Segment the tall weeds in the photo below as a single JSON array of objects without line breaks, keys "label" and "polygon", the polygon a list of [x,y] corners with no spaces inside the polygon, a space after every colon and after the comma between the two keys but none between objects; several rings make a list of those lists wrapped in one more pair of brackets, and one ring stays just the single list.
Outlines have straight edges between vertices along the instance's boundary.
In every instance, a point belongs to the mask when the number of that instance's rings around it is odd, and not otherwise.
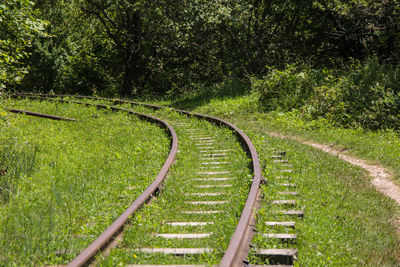
[{"label": "tall weeds", "polygon": [[9,141],[0,145],[0,204],[4,204],[7,203],[10,196],[13,193],[17,187],[19,182],[22,177],[31,175],[34,171],[35,167],[37,153],[37,149],[28,143],[22,145],[13,140],[9,140]]}]

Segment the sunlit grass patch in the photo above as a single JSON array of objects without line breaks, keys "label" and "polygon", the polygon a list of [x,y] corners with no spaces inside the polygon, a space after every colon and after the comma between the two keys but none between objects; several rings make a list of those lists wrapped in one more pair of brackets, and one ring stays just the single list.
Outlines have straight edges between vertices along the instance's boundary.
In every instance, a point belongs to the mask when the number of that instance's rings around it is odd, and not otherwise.
[{"label": "sunlit grass patch", "polygon": [[[296,247],[299,249],[299,266],[331,265],[336,266],[356,265],[381,266],[397,266],[396,257],[399,253],[400,249],[396,231],[392,223],[399,215],[399,211],[394,202],[384,197],[372,187],[368,174],[363,170],[297,142],[268,137],[268,131],[301,136],[306,139],[337,145],[350,153],[374,162],[378,162],[393,169],[397,179],[400,170],[398,158],[400,154],[398,133],[393,131],[372,132],[359,129],[344,129],[332,126],[325,119],[310,121],[302,120],[299,113],[293,112],[284,113],[280,112],[262,113],[258,111],[256,95],[247,95],[228,99],[212,99],[205,104],[196,105],[195,112],[222,117],[230,121],[246,132],[255,144],[263,165],[264,175],[269,182],[264,186],[264,203],[259,212],[259,233],[285,231],[299,235]],[[276,217],[272,210],[279,209],[270,202],[276,199],[284,199],[277,192],[283,188],[277,187],[278,166],[269,158],[275,151],[286,150],[290,164],[295,165],[290,180],[298,185],[294,191],[298,191],[296,209],[302,209],[305,213],[304,219]],[[262,224],[263,221],[278,220],[296,220],[296,230],[281,229],[275,230]],[[261,246],[279,247],[285,244],[255,236],[254,244]]]},{"label": "sunlit grass patch", "polygon": [[164,130],[155,125],[140,120],[134,116],[72,104],[66,104],[25,100],[19,101],[6,100],[2,103],[7,106],[56,115],[77,118],[78,122],[63,122],[19,115],[11,115],[19,120],[0,132],[2,140],[12,140],[19,145],[27,143],[36,149],[36,163],[34,171],[22,177],[6,205],[0,206],[0,265],[12,262],[16,265],[32,265],[65,264],[106,228],[154,179],[168,155],[170,142]]},{"label": "sunlit grass patch", "polygon": [[[252,177],[250,171],[247,156],[234,136],[231,131],[194,118],[187,118],[169,110],[153,111],[139,107],[134,107],[135,110],[145,111],[165,119],[172,124],[176,122],[186,123],[186,127],[176,127],[179,140],[179,152],[175,163],[162,190],[162,194],[133,218],[132,223],[126,230],[124,234],[124,239],[119,249],[113,250],[107,258],[101,260],[101,265],[113,266],[119,263],[128,264],[137,264],[141,263],[154,264],[192,264],[196,263],[217,264],[228,244],[242,210],[248,191],[248,187]],[[221,169],[231,172],[227,175],[233,180],[216,182],[195,180],[198,177],[207,177],[198,174],[199,170],[211,170],[199,164],[200,150],[194,144],[193,133],[190,129],[199,129],[198,135],[211,136],[216,141],[212,149],[230,149],[226,161],[231,163]],[[213,253],[207,253],[200,255],[178,257],[159,254],[151,254],[136,252],[134,250],[142,247],[185,248],[211,248],[215,249]],[[193,234],[212,233],[209,237],[198,239],[168,239],[155,236],[156,233],[189,233]],[[213,224],[202,226],[169,226],[169,222],[213,222]],[[196,204],[187,203],[187,201],[205,201],[228,201],[220,205]],[[186,214],[181,211],[209,211],[221,209],[222,213],[210,214]],[[189,194],[203,192],[225,192],[220,196],[193,196]],[[196,185],[218,185],[212,188],[196,188]],[[228,182],[232,187],[224,188],[218,186]],[[223,177],[222,173],[218,174],[211,177]],[[136,257],[128,256],[135,252]]]}]

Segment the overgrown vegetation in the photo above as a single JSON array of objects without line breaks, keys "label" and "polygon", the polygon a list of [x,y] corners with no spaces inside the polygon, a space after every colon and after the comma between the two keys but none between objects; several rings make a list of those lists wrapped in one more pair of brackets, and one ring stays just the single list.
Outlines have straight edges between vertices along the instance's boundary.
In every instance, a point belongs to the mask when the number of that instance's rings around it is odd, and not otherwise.
[{"label": "overgrown vegetation", "polygon": [[[378,58],[380,68],[396,70],[399,57],[399,3],[395,1],[351,0],[328,1],[322,0],[304,1],[288,0],[205,1],[169,0],[144,1],[132,0],[113,1],[87,0],[18,1],[6,0],[0,7],[0,16],[3,26],[0,34],[2,55],[14,55],[6,49],[13,48],[19,56],[11,56],[18,61],[2,61],[2,68],[12,68],[6,72],[9,77],[13,72],[12,67],[17,66],[25,71],[18,76],[19,86],[11,79],[2,78],[2,83],[8,90],[68,92],[72,93],[128,96],[132,95],[177,94],[184,93],[194,87],[205,88],[227,78],[246,79],[251,76],[276,75],[281,71],[287,72],[286,66],[305,65],[320,72],[340,69],[351,65],[352,59],[362,62],[374,57]],[[303,97],[308,92],[300,92]],[[348,67],[357,72],[357,68]]]},{"label": "overgrown vegetation", "polygon": [[130,115],[108,111],[100,111],[93,108],[75,104],[65,104],[24,100],[16,101],[6,99],[2,101],[3,105],[78,119],[78,122],[64,122],[12,114],[0,115],[7,118],[1,120],[5,127],[0,128],[1,148],[11,144],[3,141],[10,140],[12,145],[7,151],[14,154],[4,160],[5,154],[0,157],[0,164],[7,164],[8,168],[5,178],[12,179],[16,170],[20,173],[18,181],[14,180],[7,196],[8,201],[0,205],[0,266],[36,266],[64,264],[72,259],[120,215],[131,202],[138,197],[155,178],[168,154],[170,142],[163,129]]},{"label": "overgrown vegetation", "polygon": [[[123,242],[100,262],[100,266],[109,266],[135,264],[202,264],[211,265],[218,264],[235,228],[245,201],[252,176],[248,167],[248,158],[237,140],[230,130],[218,127],[210,123],[195,118],[191,118],[166,110],[156,112],[140,107],[133,108],[141,112],[152,113],[171,122],[187,123],[185,127],[175,126],[180,142],[180,146],[176,162],[173,166],[163,188],[162,194],[153,202],[147,206],[132,220],[132,224],[126,229]],[[219,166],[202,165],[200,159],[205,156],[199,151],[207,150],[206,145],[198,146],[198,142],[192,137],[195,133],[187,129],[199,129],[195,134],[199,136],[211,136],[216,141],[211,146],[215,149],[229,149],[225,159],[230,164]],[[205,247],[214,248],[212,252],[196,255],[189,255],[178,257],[170,255],[142,253],[134,250],[144,247],[197,248]],[[213,233],[209,237],[196,239],[174,239],[155,237],[155,233]],[[167,225],[171,222],[210,222],[210,225],[196,226],[177,226]],[[226,201],[226,203],[217,205],[207,204],[198,205],[190,203],[190,201]],[[222,212],[214,214],[185,214],[184,211],[211,211],[217,210]],[[228,177],[232,180],[215,181],[206,180],[207,177]],[[230,174],[202,174],[198,172],[228,171]],[[221,193],[221,195],[209,196],[191,195],[195,193]],[[198,188],[207,185],[215,185],[215,187],[207,188]],[[219,186],[223,184],[231,186],[226,188]]]},{"label": "overgrown vegetation", "polygon": [[[321,118],[312,120],[302,117],[300,110],[259,112],[259,99],[257,94],[237,95],[233,97],[219,96],[210,89],[209,97],[205,102],[192,95],[177,101],[162,103],[179,107],[183,106],[196,112],[217,116],[229,120],[244,130],[255,144],[263,165],[264,177],[269,181],[263,186],[264,194],[264,201],[259,213],[259,221],[257,228],[259,233],[281,233],[285,231],[292,232],[282,228],[272,229],[262,223],[266,221],[283,220],[296,220],[297,247],[299,251],[298,266],[336,265],[395,266],[399,265],[396,258],[400,247],[393,222],[399,218],[399,209],[393,201],[384,197],[374,189],[366,172],[339,159],[294,141],[269,136],[268,132],[275,132],[333,145],[349,153],[385,166],[394,171],[394,180],[399,183],[400,166],[398,159],[400,152],[400,138],[397,131],[391,130],[372,131],[361,128],[347,129],[333,125],[327,118]],[[277,199],[292,199],[278,194],[283,189],[277,176],[282,176],[277,166],[269,157],[277,151],[287,151],[289,163],[294,165],[294,172],[286,179],[298,186],[290,191],[297,191],[298,209],[305,210],[305,218],[299,219],[276,216],[273,211],[280,208],[270,202]],[[284,247],[287,245],[257,235],[252,243],[258,248]],[[252,255],[250,259],[253,264],[268,264]]]},{"label": "overgrown vegetation", "polygon": [[400,89],[398,85],[400,81],[400,68],[378,63],[378,59],[372,59],[362,63],[357,62],[346,68],[334,71],[326,69],[318,70],[300,66],[290,65],[282,71],[274,70],[262,79],[253,79],[252,84],[254,89],[260,94],[260,109],[270,111],[274,110],[286,112],[299,109],[303,118],[312,120],[323,118],[339,126],[352,127],[362,127],[370,129],[382,129],[387,128],[400,129]]},{"label": "overgrown vegetation", "polygon": [[319,142],[337,146],[344,150],[348,150],[351,153],[368,160],[379,163],[392,169],[395,175],[395,179],[399,180],[400,168],[398,159],[400,152],[400,139],[398,131],[393,129],[388,129],[372,130],[366,129],[356,123],[351,127],[343,127],[341,124],[337,125],[326,117],[311,119],[302,109],[295,109],[286,112],[277,110],[269,111],[261,111],[258,92],[230,97],[226,95],[218,97],[211,89],[207,99],[204,101],[195,95],[187,96],[181,99],[172,101],[161,101],[160,104],[169,105],[223,118],[238,124],[243,129],[252,129],[256,128],[266,132],[277,132],[286,135],[291,135],[300,137],[306,140],[313,140]]},{"label": "overgrown vegetation", "polygon": [[28,176],[32,175],[35,169],[37,150],[33,144],[28,142],[20,143],[12,137],[4,135],[8,127],[14,127],[11,125],[18,123],[17,119],[13,118],[7,112],[0,109],[0,187],[0,205],[5,205],[8,201],[10,196],[17,190],[19,182]]}]

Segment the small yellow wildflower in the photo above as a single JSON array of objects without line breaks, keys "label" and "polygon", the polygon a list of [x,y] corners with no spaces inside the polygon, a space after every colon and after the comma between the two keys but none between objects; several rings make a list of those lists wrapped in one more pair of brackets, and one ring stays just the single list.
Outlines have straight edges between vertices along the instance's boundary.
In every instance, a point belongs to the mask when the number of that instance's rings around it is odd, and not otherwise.
[{"label": "small yellow wildflower", "polygon": [[134,256],[132,257],[137,258],[137,255],[135,254],[132,255]]},{"label": "small yellow wildflower", "polygon": [[4,112],[1,112],[1,114],[0,112],[1,116],[6,116],[8,114]]}]

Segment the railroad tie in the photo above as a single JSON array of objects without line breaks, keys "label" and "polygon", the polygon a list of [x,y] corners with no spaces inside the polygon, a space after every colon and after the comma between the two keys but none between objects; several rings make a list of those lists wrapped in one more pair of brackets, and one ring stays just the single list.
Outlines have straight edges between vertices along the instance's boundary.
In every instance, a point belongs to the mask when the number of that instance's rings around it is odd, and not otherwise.
[{"label": "railroad tie", "polygon": [[224,161],[218,162],[219,161],[215,162],[202,162],[201,165],[223,165],[228,164],[231,162]]},{"label": "railroad tie", "polygon": [[201,226],[212,225],[215,223],[213,222],[167,222],[166,225],[175,226]]},{"label": "railroad tie", "polygon": [[217,185],[213,184],[214,185],[207,184],[209,185],[196,185],[193,187],[200,188],[223,188],[232,187],[232,185],[228,184],[215,184]]},{"label": "railroad tie", "polygon": [[208,253],[212,252],[214,250],[211,248],[138,248],[140,249],[135,249],[136,252],[153,253],[171,254],[177,256],[192,255]]},{"label": "railroad tie", "polygon": [[211,138],[205,137],[196,137],[191,139],[194,140],[198,143],[203,143],[214,142],[212,143],[216,142],[216,140],[210,137]]},{"label": "railroad tie", "polygon": [[219,210],[211,210],[207,211],[181,211],[181,213],[186,214],[214,214],[223,213],[223,211]]},{"label": "railroad tie", "polygon": [[200,142],[194,143],[194,145],[198,146],[202,147],[200,146],[205,146],[214,144],[216,142],[214,141],[207,141],[205,142]]},{"label": "railroad tie", "polygon": [[198,149],[201,149],[201,151],[205,151],[209,152],[212,150],[209,150],[215,148],[211,146],[204,146],[203,144],[201,145],[196,145]]},{"label": "railroad tie", "polygon": [[221,196],[225,194],[224,192],[204,192],[202,193],[189,193],[186,195],[195,196]]},{"label": "railroad tie", "polygon": [[201,161],[206,161],[204,162],[211,161],[215,161],[222,160],[224,161],[228,159],[227,157],[223,156],[216,156],[214,157],[202,157],[198,159]]},{"label": "railroad tie", "polygon": [[273,212],[279,215],[291,216],[304,217],[304,212],[299,210],[278,210]]},{"label": "railroad tie", "polygon": [[205,157],[209,157],[213,158],[216,157],[220,157],[227,156],[227,153],[212,153],[208,154],[204,154],[201,156]]},{"label": "railroad tie", "polygon": [[[231,152],[234,150],[228,149],[215,149],[211,150],[204,150],[198,151],[201,153],[220,153]],[[213,148],[212,146],[211,148]]]},{"label": "railroad tie", "polygon": [[288,160],[278,159],[272,161],[275,163],[288,163]]},{"label": "railroad tie", "polygon": [[293,165],[289,164],[281,164],[281,166],[289,168],[293,168]]},{"label": "railroad tie", "polygon": [[283,242],[293,242],[297,239],[297,235],[296,234],[278,233],[269,233],[261,235],[267,238],[279,239],[280,240]]},{"label": "railroad tie", "polygon": [[228,201],[185,201],[186,204],[199,205],[220,205],[228,203]]},{"label": "railroad tie", "polygon": [[256,250],[255,254],[261,258],[266,259],[268,259],[270,264],[277,265],[283,265],[281,264],[290,265],[288,266],[293,265],[294,260],[296,260],[298,255],[298,250],[296,249],[291,248],[287,249],[260,249]]},{"label": "railroad tie", "polygon": [[297,187],[297,185],[293,183],[282,183],[278,185],[280,185],[286,187]]},{"label": "railroad tie", "polygon": [[232,172],[228,171],[200,171],[202,172],[198,172],[195,174],[204,175],[209,175],[224,174],[229,174]]},{"label": "railroad tie", "polygon": [[160,234],[154,234],[154,236],[163,238],[168,239],[199,239],[208,237],[212,235],[214,233],[210,233],[192,234],[194,233],[188,234],[175,234],[177,233],[171,234],[162,234],[158,233]]},{"label": "railroad tie", "polygon": [[195,178],[192,180],[199,181],[226,181],[231,180],[234,178],[226,177],[220,177],[222,178],[216,177],[210,177],[208,178]]},{"label": "railroad tie", "polygon": [[291,221],[269,221],[264,223],[267,224],[265,225],[272,227],[282,227],[295,228],[295,222]]},{"label": "railroad tie", "polygon": [[273,204],[282,205],[288,206],[292,206],[296,205],[297,201],[296,203],[296,200],[276,200],[272,201]]}]

